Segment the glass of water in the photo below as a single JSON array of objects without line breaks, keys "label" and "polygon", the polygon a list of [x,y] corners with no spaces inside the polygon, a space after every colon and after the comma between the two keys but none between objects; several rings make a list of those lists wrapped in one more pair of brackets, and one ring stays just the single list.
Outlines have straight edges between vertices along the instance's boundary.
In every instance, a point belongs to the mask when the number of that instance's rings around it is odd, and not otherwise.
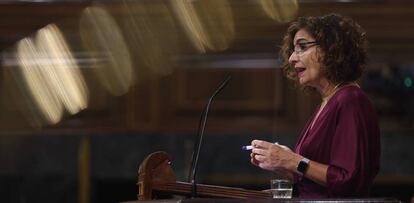
[{"label": "glass of water", "polygon": [[270,189],[274,199],[279,198],[285,199],[293,197],[292,196],[292,183],[290,180],[284,179],[274,179],[270,180]]}]

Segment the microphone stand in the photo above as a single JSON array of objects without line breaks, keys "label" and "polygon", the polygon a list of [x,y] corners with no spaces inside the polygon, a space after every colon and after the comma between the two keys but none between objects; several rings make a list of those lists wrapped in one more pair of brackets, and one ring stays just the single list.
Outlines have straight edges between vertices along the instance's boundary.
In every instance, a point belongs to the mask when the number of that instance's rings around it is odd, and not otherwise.
[{"label": "microphone stand", "polygon": [[192,158],[192,162],[188,179],[191,181],[191,197],[194,197],[193,198],[197,196],[197,185],[195,177],[196,177],[197,168],[198,160],[204,133],[205,128],[209,110],[211,105],[214,98],[227,84],[231,78],[231,76],[228,76],[221,84],[212,95],[209,99],[208,102],[204,108],[202,113],[201,116],[198,128],[197,140],[194,144],[194,150]]}]

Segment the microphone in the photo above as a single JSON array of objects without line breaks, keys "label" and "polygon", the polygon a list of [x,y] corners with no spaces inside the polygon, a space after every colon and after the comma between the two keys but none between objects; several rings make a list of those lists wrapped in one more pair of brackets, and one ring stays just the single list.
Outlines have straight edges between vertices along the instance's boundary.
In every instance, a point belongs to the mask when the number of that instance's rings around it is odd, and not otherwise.
[{"label": "microphone", "polygon": [[191,197],[196,197],[197,195],[197,186],[195,176],[196,178],[197,169],[197,165],[202,142],[207,119],[209,110],[211,105],[214,98],[228,83],[231,78],[230,74],[221,84],[211,96],[208,101],[208,102],[204,108],[201,115],[199,124],[198,129],[197,139],[195,143],[194,144],[194,148],[191,165],[189,177],[188,175],[188,181],[191,181]]}]

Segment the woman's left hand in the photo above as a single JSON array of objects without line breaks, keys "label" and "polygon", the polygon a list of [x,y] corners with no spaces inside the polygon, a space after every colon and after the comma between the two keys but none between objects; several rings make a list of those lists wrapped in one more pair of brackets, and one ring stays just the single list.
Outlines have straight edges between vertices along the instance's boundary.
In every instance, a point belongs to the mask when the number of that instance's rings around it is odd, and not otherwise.
[{"label": "woman's left hand", "polygon": [[276,144],[260,140],[254,140],[250,143],[253,147],[251,154],[251,163],[264,169],[271,171],[276,171],[285,170],[293,172],[296,168],[296,166],[300,159],[300,155],[293,152],[287,147],[283,145]]}]

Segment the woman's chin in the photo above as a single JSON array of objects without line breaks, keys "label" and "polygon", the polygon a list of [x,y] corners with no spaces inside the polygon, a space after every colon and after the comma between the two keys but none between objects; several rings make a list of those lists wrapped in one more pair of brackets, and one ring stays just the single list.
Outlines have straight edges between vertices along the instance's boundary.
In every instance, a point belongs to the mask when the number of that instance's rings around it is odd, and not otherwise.
[{"label": "woman's chin", "polygon": [[299,84],[302,86],[306,86],[308,82],[307,80],[303,78],[299,78]]}]

